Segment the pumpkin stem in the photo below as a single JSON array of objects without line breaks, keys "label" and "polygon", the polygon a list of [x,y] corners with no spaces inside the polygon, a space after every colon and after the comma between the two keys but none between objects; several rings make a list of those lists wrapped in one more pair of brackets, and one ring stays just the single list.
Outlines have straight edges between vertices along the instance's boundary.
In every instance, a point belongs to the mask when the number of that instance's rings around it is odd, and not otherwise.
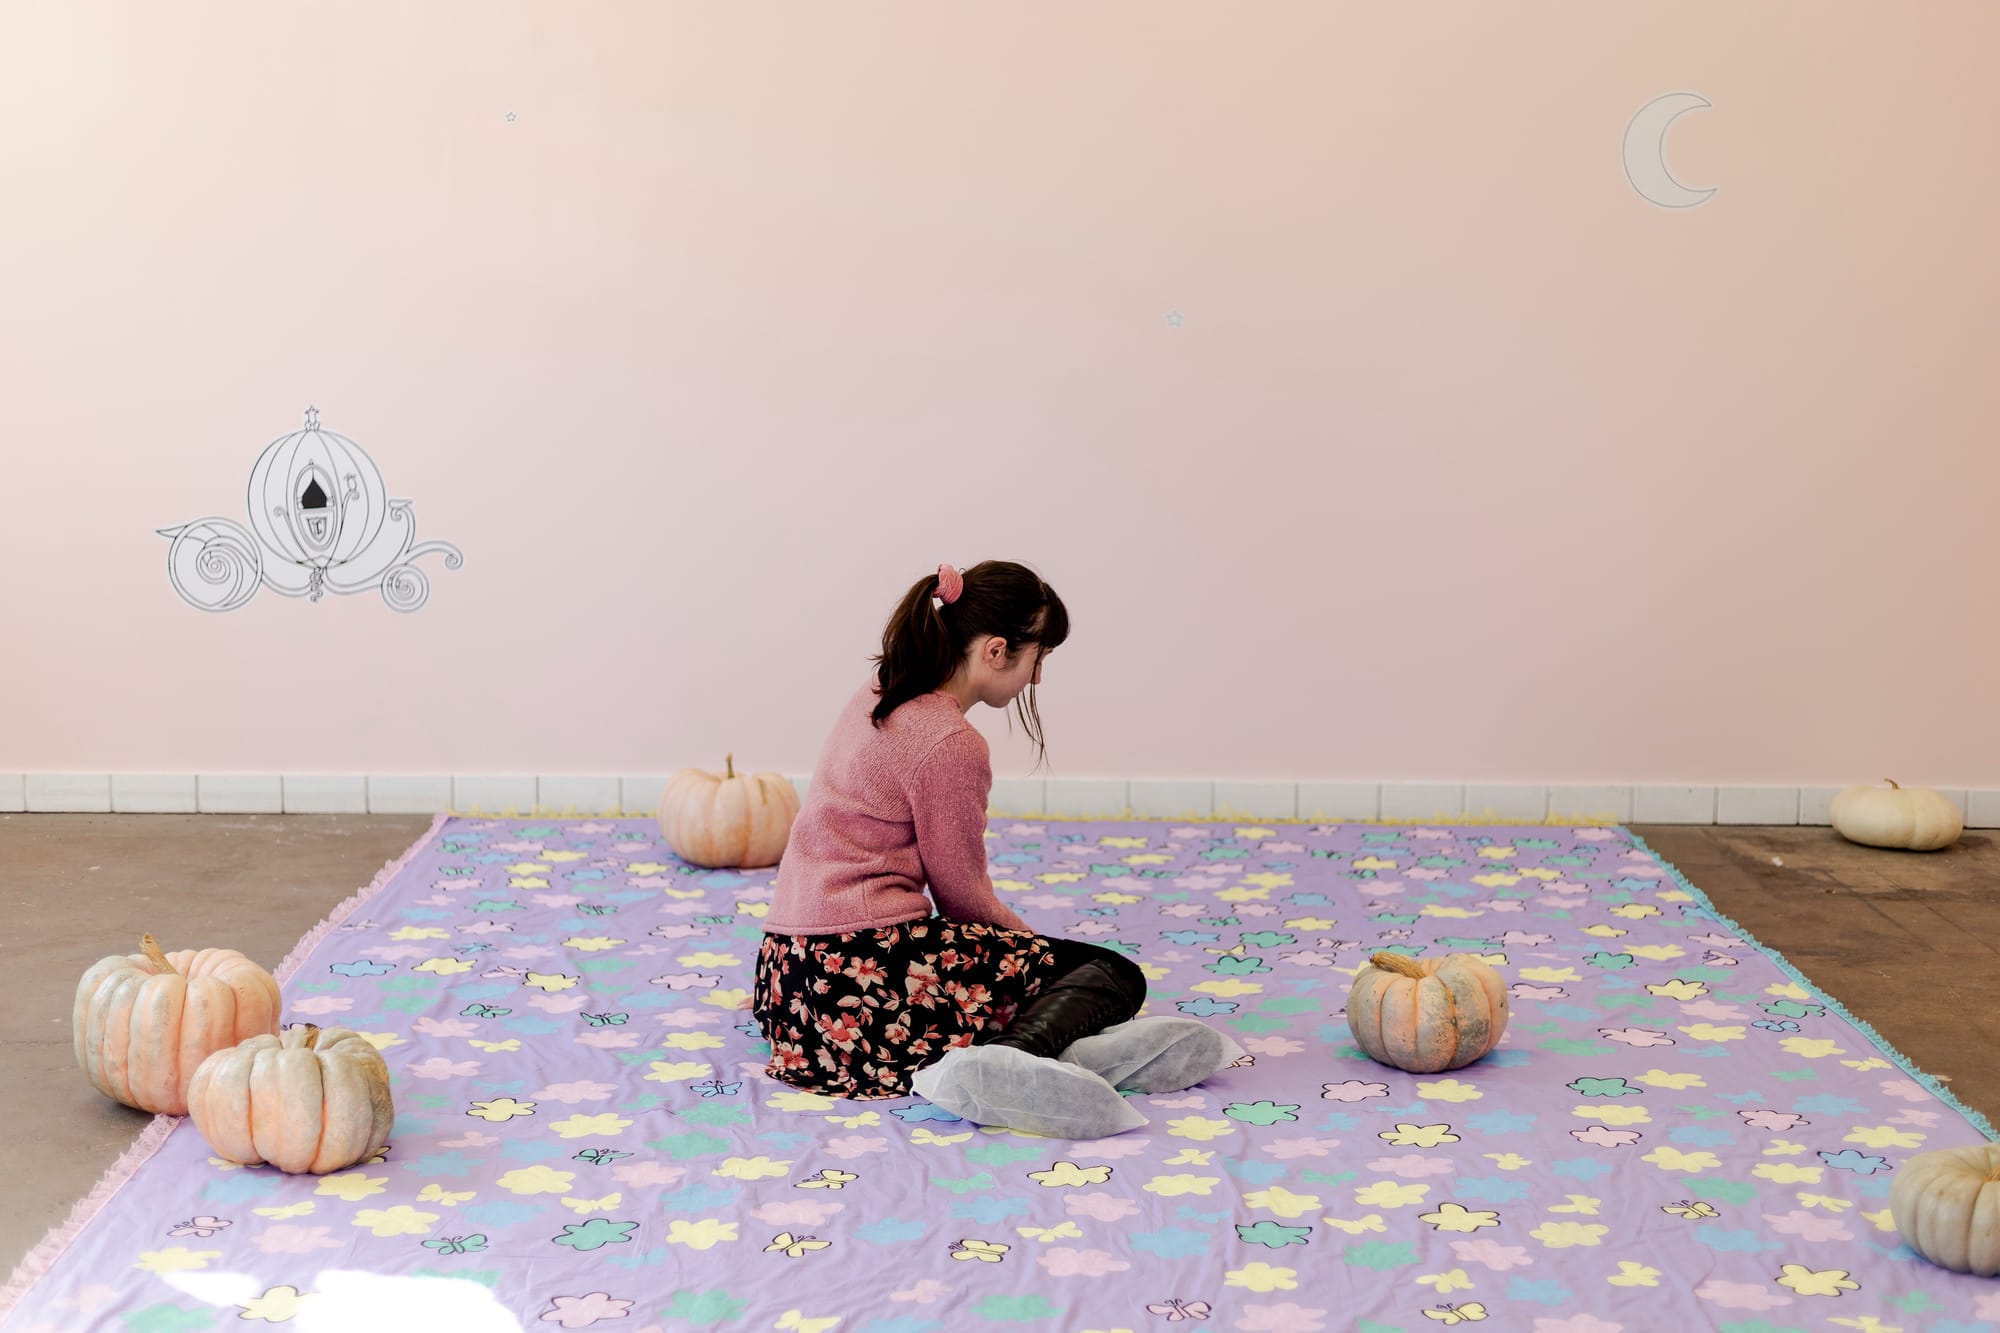
[{"label": "pumpkin stem", "polygon": [[726,757],[726,777],[730,779],[734,779],[733,762],[733,754]]},{"label": "pumpkin stem", "polygon": [[1884,779],[1892,789],[1900,790],[1899,784],[1894,779]]},{"label": "pumpkin stem", "polygon": [[151,934],[147,933],[142,936],[141,949],[143,955],[157,967],[165,971],[173,971],[172,966]]},{"label": "pumpkin stem", "polygon": [[323,1030],[318,1025],[307,1023],[305,1036],[302,1044],[304,1049],[310,1050],[315,1048],[317,1039]]},{"label": "pumpkin stem", "polygon": [[1408,977],[1420,979],[1428,975],[1421,964],[1405,955],[1392,952],[1379,952],[1370,956],[1369,963],[1373,966]]}]

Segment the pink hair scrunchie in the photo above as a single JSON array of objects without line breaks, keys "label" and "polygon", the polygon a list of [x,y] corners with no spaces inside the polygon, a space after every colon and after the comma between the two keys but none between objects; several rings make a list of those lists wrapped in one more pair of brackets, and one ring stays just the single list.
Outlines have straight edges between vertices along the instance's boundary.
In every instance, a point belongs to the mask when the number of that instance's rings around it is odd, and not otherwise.
[{"label": "pink hair scrunchie", "polygon": [[938,585],[937,595],[933,599],[935,605],[939,606],[955,602],[963,592],[963,582],[961,574],[950,563],[940,565],[937,573]]}]

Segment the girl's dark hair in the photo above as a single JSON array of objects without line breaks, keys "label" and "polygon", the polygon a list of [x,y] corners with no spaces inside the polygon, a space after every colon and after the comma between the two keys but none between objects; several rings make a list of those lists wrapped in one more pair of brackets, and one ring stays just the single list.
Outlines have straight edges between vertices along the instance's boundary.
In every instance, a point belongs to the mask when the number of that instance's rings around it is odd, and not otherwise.
[{"label": "girl's dark hair", "polygon": [[[932,606],[940,584],[935,572],[917,581],[901,600],[884,629],[882,653],[870,659],[878,664],[878,702],[870,715],[877,729],[899,705],[944,686],[961,664],[972,642],[995,635],[1005,638],[1010,660],[1026,646],[1050,651],[1065,641],[1070,627],[1065,606],[1054,590],[1031,569],[1011,561],[983,561],[962,571],[962,593],[953,603]],[[1038,765],[1047,756],[1032,684],[1015,701],[1031,742],[1038,748]]]}]

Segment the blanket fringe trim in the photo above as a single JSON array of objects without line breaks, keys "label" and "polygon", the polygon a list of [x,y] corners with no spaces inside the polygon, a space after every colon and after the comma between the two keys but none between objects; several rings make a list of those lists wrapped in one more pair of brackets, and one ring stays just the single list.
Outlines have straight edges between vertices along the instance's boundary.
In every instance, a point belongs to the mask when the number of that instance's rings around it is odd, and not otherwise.
[{"label": "blanket fringe trim", "polygon": [[[73,1207],[67,1219],[53,1228],[19,1263],[5,1285],[0,1287],[0,1319],[4,1319],[88,1224],[134,1176],[141,1165],[157,1153],[185,1117],[156,1114],[130,1146]],[[367,887],[342,901],[298,942],[272,974],[281,984],[291,978],[322,939],[370,899],[386,889],[391,880],[433,841],[450,816],[435,815],[431,828],[396,859],[384,865]]]}]

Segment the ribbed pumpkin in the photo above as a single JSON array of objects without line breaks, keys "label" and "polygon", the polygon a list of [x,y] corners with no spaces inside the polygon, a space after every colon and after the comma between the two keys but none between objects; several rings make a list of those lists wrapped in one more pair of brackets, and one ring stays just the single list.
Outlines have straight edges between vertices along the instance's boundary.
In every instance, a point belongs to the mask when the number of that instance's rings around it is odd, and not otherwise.
[{"label": "ribbed pumpkin", "polygon": [[1867,785],[1850,786],[1835,796],[1829,806],[1829,821],[1836,832],[1850,841],[1869,846],[1920,851],[1940,850],[1955,843],[1963,832],[1963,818],[1958,805],[1938,791],[1925,788],[1905,788],[1889,779],[1889,790]]},{"label": "ribbed pumpkin", "polygon": [[209,949],[163,952],[149,933],[142,938],[140,954],[106,956],[80,978],[73,1006],[73,1034],[77,1061],[97,1090],[124,1104],[155,1113],[185,1115],[187,1087],[200,1063],[212,1053],[252,1036],[277,1032],[280,1004],[278,986],[271,974],[235,950]]},{"label": "ribbed pumpkin", "polygon": [[696,769],[680,769],[670,777],[663,794],[658,819],[667,841],[680,858],[701,867],[761,868],[778,864],[801,805],[796,790],[785,776],[770,771],[742,776],[735,774],[731,754],[723,776]]},{"label": "ribbed pumpkin", "polygon": [[1492,966],[1471,955],[1455,954],[1439,959],[1413,959],[1394,952],[1375,953],[1356,976],[1347,1001],[1347,1022],[1357,1045],[1374,1060],[1411,1073],[1432,1073],[1462,1067],[1484,1056],[1498,1044],[1505,1030],[1509,1012],[1506,985]]},{"label": "ribbed pumpkin", "polygon": [[1890,1212],[1906,1244],[1915,1252],[1944,1269],[1986,1277],[2000,1276],[2000,1143],[1987,1143],[1932,1151],[1915,1156],[1898,1168],[1890,1194]]},{"label": "ribbed pumpkin", "polygon": [[197,1070],[188,1092],[189,1111],[198,1130],[221,1158],[249,1165],[268,1163],[287,1173],[327,1174],[370,1158],[387,1142],[394,1118],[387,1067],[375,1045],[352,1030],[301,1024],[274,1035],[261,1035],[210,1056]]}]

